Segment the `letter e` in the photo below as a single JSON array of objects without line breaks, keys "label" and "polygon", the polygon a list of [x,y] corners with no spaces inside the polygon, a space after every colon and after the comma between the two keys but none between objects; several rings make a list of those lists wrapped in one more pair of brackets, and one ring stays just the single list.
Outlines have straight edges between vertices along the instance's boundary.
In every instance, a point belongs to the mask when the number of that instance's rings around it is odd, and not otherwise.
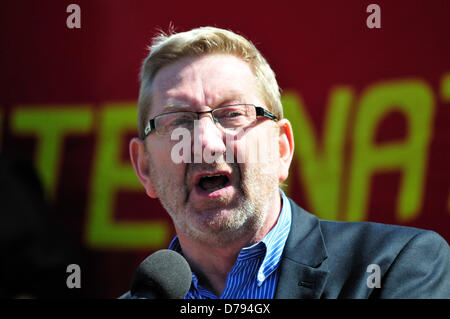
[{"label": "letter e", "polygon": [[79,5],[75,4],[70,4],[69,6],[68,4],[66,11],[68,13],[72,13],[67,17],[66,21],[66,24],[69,29],[77,28],[81,28],[81,10]]},{"label": "letter e", "polygon": [[366,12],[369,13],[373,13],[368,16],[366,21],[367,27],[371,29],[376,28],[381,28],[381,10],[379,5],[375,4],[371,4],[367,6]]}]

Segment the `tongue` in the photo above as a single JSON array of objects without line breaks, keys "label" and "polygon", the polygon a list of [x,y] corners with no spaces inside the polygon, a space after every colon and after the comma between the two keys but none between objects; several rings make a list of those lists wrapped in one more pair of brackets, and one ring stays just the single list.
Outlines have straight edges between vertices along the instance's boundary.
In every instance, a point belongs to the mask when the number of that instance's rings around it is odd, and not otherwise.
[{"label": "tongue", "polygon": [[208,190],[214,190],[222,188],[226,185],[228,181],[227,177],[222,175],[222,176],[205,177],[201,179],[199,184],[203,189]]}]

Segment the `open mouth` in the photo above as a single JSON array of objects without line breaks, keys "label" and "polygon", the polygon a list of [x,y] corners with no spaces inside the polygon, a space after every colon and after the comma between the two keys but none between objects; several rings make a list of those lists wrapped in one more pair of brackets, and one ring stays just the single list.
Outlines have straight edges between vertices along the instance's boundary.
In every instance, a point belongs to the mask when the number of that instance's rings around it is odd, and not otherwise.
[{"label": "open mouth", "polygon": [[229,184],[230,180],[228,176],[225,174],[217,174],[213,175],[209,175],[201,176],[198,181],[197,185],[203,190],[208,192],[212,192],[221,189],[225,187]]}]

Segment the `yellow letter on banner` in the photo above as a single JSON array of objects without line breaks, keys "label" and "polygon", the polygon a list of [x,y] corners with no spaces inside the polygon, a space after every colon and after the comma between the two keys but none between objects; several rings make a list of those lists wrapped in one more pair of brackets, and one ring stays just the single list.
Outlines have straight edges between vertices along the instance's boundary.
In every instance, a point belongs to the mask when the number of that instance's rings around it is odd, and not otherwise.
[{"label": "yellow letter on banner", "polygon": [[[354,151],[351,170],[348,209],[348,220],[353,221],[365,220],[371,175],[376,172],[399,170],[403,172],[397,204],[397,216],[400,221],[408,221],[414,219],[420,210],[422,203],[424,181],[434,108],[433,93],[426,83],[418,80],[407,80],[398,82],[382,83],[372,86],[362,95],[357,112],[354,135]],[[377,126],[384,117],[392,111],[400,111],[406,118],[408,125],[408,136],[405,141],[386,143],[380,146],[374,143]]]},{"label": "yellow letter on banner", "polygon": [[341,87],[333,90],[330,97],[324,131],[324,143],[319,143],[310,120],[300,97],[293,93],[282,94],[282,102],[285,116],[289,119],[292,124],[295,138],[295,155],[303,183],[313,212],[321,218],[334,220],[338,219],[339,202],[342,177],[343,157],[343,144],[345,140],[346,123],[353,95],[349,88]]},{"label": "yellow letter on banner", "polygon": [[450,102],[450,73],[449,73],[442,75],[440,93],[442,99],[446,102]]},{"label": "yellow letter on banner", "polygon": [[136,124],[137,112],[135,103],[109,105],[103,109],[99,122],[98,143],[95,159],[88,212],[87,231],[86,239],[90,247],[97,248],[106,248],[147,249],[158,248],[166,242],[170,233],[170,229],[166,222],[162,221],[144,222],[118,222],[113,219],[115,198],[118,190],[144,191],[135,174],[131,162],[124,163],[120,161],[122,149],[128,145],[124,145],[124,133],[136,130]]},{"label": "yellow letter on banner", "polygon": [[[443,75],[441,81],[441,85],[440,94],[442,99],[446,102],[450,102],[450,73],[447,73]],[[447,203],[447,209],[450,213],[450,189],[449,191]]]},{"label": "yellow letter on banner", "polygon": [[40,174],[44,188],[51,198],[55,196],[55,191],[59,169],[63,140],[66,135],[87,133],[91,131],[93,116],[91,110],[84,105],[65,105],[59,108],[56,104],[51,106],[15,107],[11,117],[11,130],[18,135],[28,135],[37,136],[37,143],[35,159],[37,169]]}]

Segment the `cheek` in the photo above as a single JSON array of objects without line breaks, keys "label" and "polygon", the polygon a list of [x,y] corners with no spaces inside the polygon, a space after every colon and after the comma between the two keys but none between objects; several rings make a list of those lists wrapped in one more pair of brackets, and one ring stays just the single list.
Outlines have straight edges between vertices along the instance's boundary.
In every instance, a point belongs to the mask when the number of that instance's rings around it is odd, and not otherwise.
[{"label": "cheek", "polygon": [[277,136],[273,134],[273,130],[259,130],[255,129],[237,139],[234,140],[227,144],[227,148],[233,150],[234,154],[234,159],[237,163],[266,165],[267,164],[273,165],[277,160],[279,152],[278,147]]},{"label": "cheek", "polygon": [[185,163],[176,163],[172,160],[171,155],[171,151],[172,143],[154,143],[148,148],[150,156],[150,164],[153,170],[159,173],[158,175],[163,178],[166,177],[172,179],[176,176],[183,174]]}]

